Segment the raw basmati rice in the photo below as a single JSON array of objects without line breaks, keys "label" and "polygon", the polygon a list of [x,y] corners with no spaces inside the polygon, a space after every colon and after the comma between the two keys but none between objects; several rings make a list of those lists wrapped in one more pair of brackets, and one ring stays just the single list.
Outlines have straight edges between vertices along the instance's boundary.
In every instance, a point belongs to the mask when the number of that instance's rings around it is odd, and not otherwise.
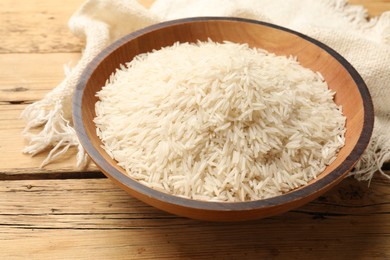
[{"label": "raw basmati rice", "polygon": [[175,195],[199,200],[236,202],[263,199],[279,195],[306,184],[320,173],[334,160],[339,149],[344,145],[345,119],[339,106],[333,102],[334,93],[328,87],[321,75],[301,66],[294,57],[277,56],[261,49],[251,48],[247,45],[228,42],[219,43],[209,42],[178,43],[160,50],[138,55],[130,62],[116,71],[97,95],[95,124],[104,148],[131,177],[152,188]]}]

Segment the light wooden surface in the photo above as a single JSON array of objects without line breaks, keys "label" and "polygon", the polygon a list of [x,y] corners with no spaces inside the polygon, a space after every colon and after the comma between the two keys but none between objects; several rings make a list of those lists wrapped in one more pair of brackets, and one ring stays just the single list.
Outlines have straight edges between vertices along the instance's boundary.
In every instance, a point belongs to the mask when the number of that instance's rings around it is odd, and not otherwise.
[{"label": "light wooden surface", "polygon": [[[244,223],[228,224],[205,223],[177,217],[162,212],[137,201],[115,186],[92,166],[85,173],[76,169],[72,155],[43,169],[38,167],[45,155],[32,157],[21,154],[24,143],[20,134],[24,124],[19,118],[20,113],[26,105],[41,98],[63,79],[63,65],[72,61],[74,65],[80,55],[82,43],[68,31],[67,21],[83,0],[69,0],[63,3],[46,0],[0,0],[0,213],[0,259],[155,259],[159,258],[174,259],[206,258],[219,259],[292,259],[390,259],[390,196],[389,183],[378,177],[373,180],[369,189],[367,184],[348,179],[319,199],[297,210],[277,217]],[[350,2],[365,5],[373,16],[390,10],[390,0],[354,0]],[[141,1],[147,5],[154,1]]]}]

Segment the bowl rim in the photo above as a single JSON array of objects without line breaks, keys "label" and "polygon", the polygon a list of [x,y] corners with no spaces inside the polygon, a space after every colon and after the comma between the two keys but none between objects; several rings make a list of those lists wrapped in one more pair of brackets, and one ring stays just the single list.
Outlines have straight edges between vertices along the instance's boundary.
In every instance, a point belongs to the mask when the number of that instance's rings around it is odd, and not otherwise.
[{"label": "bowl rim", "polygon": [[[221,17],[205,16],[179,19],[158,23],[133,32],[119,39],[107,47],[96,56],[86,67],[77,83],[73,96],[72,105],[72,110],[74,126],[76,133],[81,144],[90,157],[103,172],[108,177],[112,178],[128,188],[137,192],[156,199],[162,202],[186,208],[192,208],[210,211],[247,211],[257,209],[280,206],[283,204],[288,203],[305,198],[320,190],[324,190],[337,180],[339,180],[351,170],[361,156],[368,144],[373,131],[374,117],[374,109],[371,97],[368,89],[363,79],[352,65],[343,57],[333,49],[325,44],[306,35],[290,29],[266,22],[243,18],[229,17]],[[202,22],[207,21],[233,21],[256,24],[269,27],[295,35],[318,46],[338,61],[349,73],[357,86],[363,102],[364,118],[362,132],[355,146],[342,164],[325,176],[312,184],[306,185],[300,188],[278,196],[254,201],[236,202],[203,201],[181,197],[156,190],[146,186],[119,171],[103,158],[90,141],[83,123],[82,110],[82,99],[84,94],[84,90],[89,79],[93,72],[105,58],[118,48],[130,41],[142,35],[147,34],[159,29],[185,23]]]}]

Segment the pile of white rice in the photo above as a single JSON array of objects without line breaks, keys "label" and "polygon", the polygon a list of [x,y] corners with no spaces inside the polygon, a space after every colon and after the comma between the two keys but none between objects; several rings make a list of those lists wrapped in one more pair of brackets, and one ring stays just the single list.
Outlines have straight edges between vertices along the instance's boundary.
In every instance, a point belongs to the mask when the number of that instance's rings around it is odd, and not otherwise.
[{"label": "pile of white rice", "polygon": [[277,56],[260,49],[252,49],[244,44],[227,43],[220,44],[209,41],[195,44],[176,44],[151,53],[141,54],[115,72],[101,91],[97,93],[100,101],[96,103],[96,119],[97,133],[104,145],[105,149],[131,177],[152,188],[183,197],[199,200],[236,202],[263,199],[279,195],[306,184],[320,173],[334,160],[339,149],[344,145],[345,120],[340,107],[333,102],[334,91],[329,90],[321,75],[303,67],[292,57]]}]

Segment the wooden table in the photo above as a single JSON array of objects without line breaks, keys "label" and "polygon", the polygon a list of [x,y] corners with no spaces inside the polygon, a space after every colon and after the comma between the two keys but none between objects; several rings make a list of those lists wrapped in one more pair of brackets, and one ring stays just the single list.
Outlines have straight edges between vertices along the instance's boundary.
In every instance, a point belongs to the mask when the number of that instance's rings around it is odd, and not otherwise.
[{"label": "wooden table", "polygon": [[[159,258],[174,259],[206,258],[227,259],[390,259],[390,183],[379,177],[374,178],[369,189],[367,183],[358,182],[351,178],[345,180],[331,191],[308,205],[283,215],[261,220],[242,223],[207,223],[174,216],[160,211],[136,200],[114,185],[92,166],[82,173],[76,169],[72,153],[67,157],[42,169],[38,167],[45,155],[39,155],[33,158],[21,153],[24,143],[20,135],[24,124],[18,117],[26,105],[40,99],[63,79],[63,64],[72,61],[74,65],[80,56],[82,43],[68,31],[67,21],[83,0],[71,0],[63,2],[46,0],[0,0],[0,7],[0,223],[0,259],[155,259]],[[351,2],[365,5],[373,16],[390,9],[390,0],[355,0]],[[141,2],[149,7],[153,0]]]}]

